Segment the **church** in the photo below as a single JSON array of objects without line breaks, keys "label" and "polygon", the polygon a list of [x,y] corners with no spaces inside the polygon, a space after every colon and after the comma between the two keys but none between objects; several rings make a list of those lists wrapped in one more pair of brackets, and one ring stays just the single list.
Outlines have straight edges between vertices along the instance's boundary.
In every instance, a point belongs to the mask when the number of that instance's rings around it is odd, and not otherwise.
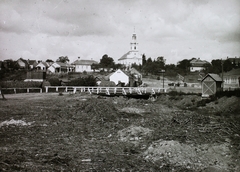
[{"label": "church", "polygon": [[119,63],[125,65],[127,67],[131,67],[134,63],[138,65],[142,65],[142,55],[139,53],[138,46],[136,33],[133,33],[132,38],[132,40],[130,44],[130,51],[125,54],[120,58],[118,60]]}]

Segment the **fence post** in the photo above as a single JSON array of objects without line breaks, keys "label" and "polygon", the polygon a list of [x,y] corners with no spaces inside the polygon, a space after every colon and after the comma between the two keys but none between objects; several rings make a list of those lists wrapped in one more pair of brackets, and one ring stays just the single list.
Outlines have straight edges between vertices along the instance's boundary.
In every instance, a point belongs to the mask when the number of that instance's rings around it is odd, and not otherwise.
[{"label": "fence post", "polygon": [[48,93],[48,88],[49,87],[45,86],[46,90],[46,93]]}]

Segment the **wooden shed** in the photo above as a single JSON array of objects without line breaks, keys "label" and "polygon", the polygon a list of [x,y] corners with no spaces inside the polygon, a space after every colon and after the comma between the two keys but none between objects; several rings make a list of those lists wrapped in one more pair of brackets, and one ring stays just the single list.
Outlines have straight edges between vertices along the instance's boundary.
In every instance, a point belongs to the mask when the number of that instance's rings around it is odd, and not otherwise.
[{"label": "wooden shed", "polygon": [[201,81],[202,87],[202,97],[208,97],[212,95],[213,95],[217,94],[215,93],[222,90],[222,84],[223,82],[220,76],[216,74],[209,74],[211,73],[207,74]]}]

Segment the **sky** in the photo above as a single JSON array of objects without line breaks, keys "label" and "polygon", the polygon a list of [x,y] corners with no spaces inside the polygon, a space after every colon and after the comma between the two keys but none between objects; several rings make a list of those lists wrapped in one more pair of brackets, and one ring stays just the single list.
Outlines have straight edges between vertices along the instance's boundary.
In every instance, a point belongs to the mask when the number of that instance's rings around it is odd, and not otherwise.
[{"label": "sky", "polygon": [[79,58],[87,60],[95,60],[99,62],[103,55],[106,54],[114,59],[115,63],[118,63],[118,59],[130,50],[130,45],[132,34],[136,33],[140,53],[145,54],[147,58],[155,59],[160,56],[164,56],[167,64],[174,64],[184,59],[198,58],[211,62],[212,59],[217,59],[231,57],[240,57],[240,0],[132,0],[25,0],[0,0],[0,60],[9,59],[17,60],[21,57],[25,59],[38,60],[44,60],[51,59],[55,61],[61,56],[68,56],[71,63]]}]

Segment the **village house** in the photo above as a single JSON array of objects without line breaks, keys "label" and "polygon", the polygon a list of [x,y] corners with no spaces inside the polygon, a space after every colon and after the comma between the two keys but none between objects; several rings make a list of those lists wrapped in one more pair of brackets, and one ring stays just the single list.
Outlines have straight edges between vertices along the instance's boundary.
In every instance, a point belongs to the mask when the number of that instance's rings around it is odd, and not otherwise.
[{"label": "village house", "polygon": [[110,82],[111,81],[112,81],[117,85],[120,83],[122,83],[123,86],[126,86],[129,82],[129,75],[128,75],[124,72],[122,70],[118,69],[118,70],[113,73],[111,73],[108,77]]},{"label": "village house", "polygon": [[208,64],[210,64],[210,63],[204,60],[202,60],[199,58],[195,59],[194,59],[190,61],[190,72],[193,72],[205,70]]},{"label": "village house", "polygon": [[229,58],[227,57],[228,60],[230,60],[234,68],[235,67],[239,67],[240,65],[240,56],[238,59],[237,57],[233,58]]},{"label": "village house", "polygon": [[238,69],[232,69],[232,70],[228,72],[225,72],[223,73],[224,87],[230,88],[228,87],[233,88],[240,87],[240,68],[236,68]]},{"label": "village house", "polygon": [[142,65],[142,55],[139,53],[138,46],[136,33],[133,33],[132,38],[132,40],[130,44],[130,51],[126,53],[120,58],[118,60],[119,63],[125,65],[127,67],[131,67],[132,65],[133,64]]},{"label": "village house", "polygon": [[142,81],[142,77],[141,73],[140,73],[134,68],[132,68],[128,71],[123,71],[119,69],[116,71],[112,73],[105,77],[105,80],[107,80],[115,83],[115,85],[120,86],[126,86],[135,87],[140,85]]},{"label": "village house", "polygon": [[27,59],[29,60],[27,61],[30,69],[34,69],[38,64],[36,60],[31,60]]},{"label": "village house", "polygon": [[46,71],[49,66],[47,62],[44,62],[40,61],[36,66],[35,68],[38,70]]},{"label": "village house", "polygon": [[71,64],[74,66],[75,66],[75,72],[85,72],[83,71],[89,72],[93,72],[93,69],[91,67],[92,64],[97,64],[99,63],[93,60],[84,60],[82,59],[81,61],[80,57],[77,58],[79,59],[75,61]]},{"label": "village house", "polygon": [[24,58],[19,58],[16,62],[20,70],[21,69],[28,69],[29,67],[27,60],[23,59]]},{"label": "village house", "polygon": [[64,73],[73,72],[74,70],[74,66],[66,63],[59,62],[55,62],[50,66],[49,67],[47,71],[50,73]]}]

